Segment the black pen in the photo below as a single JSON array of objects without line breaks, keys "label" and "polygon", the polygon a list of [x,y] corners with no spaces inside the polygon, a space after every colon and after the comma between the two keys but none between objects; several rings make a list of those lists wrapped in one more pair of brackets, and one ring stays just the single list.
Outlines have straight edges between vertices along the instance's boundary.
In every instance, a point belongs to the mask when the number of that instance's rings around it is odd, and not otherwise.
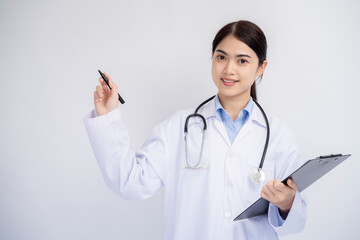
[{"label": "black pen", "polygon": [[[104,79],[105,82],[111,91],[111,87],[109,86],[109,82],[106,76],[99,70],[98,71],[103,79]],[[118,92],[118,98],[121,104],[124,104],[125,102],[122,98]]]}]

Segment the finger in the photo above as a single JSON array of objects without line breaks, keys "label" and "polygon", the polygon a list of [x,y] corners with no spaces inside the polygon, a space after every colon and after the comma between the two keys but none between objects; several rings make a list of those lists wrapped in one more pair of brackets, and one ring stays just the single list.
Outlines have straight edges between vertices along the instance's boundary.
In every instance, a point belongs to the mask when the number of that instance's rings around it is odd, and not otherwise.
[{"label": "finger", "polygon": [[111,89],[108,91],[110,91],[110,95],[115,98],[117,98],[118,93],[118,89],[116,84],[112,81],[111,77],[105,72],[104,73],[104,74],[108,80],[109,85]]},{"label": "finger", "polygon": [[107,95],[110,93],[110,90],[107,85],[103,78],[101,78],[103,77],[99,78],[99,81],[101,84],[104,94]]},{"label": "finger", "polygon": [[112,87],[110,88],[115,90],[113,91],[117,93],[118,92],[116,84],[115,84],[107,73],[104,73],[104,75],[108,78],[110,87]]},{"label": "finger", "polygon": [[105,77],[108,79],[108,82],[111,88],[113,88],[112,83],[111,85],[112,80],[110,76],[106,73],[104,72]]},{"label": "finger", "polygon": [[297,191],[297,185],[293,180],[289,179],[287,181],[288,186],[294,190],[295,191]]},{"label": "finger", "polygon": [[262,189],[260,196],[261,194],[261,197],[269,201],[270,201],[270,196],[263,190]]},{"label": "finger", "polygon": [[104,93],[101,86],[99,85],[96,86],[96,91],[98,95],[99,98],[102,98],[104,95]]},{"label": "finger", "polygon": [[273,183],[274,188],[278,191],[281,192],[287,191],[286,190],[285,185],[279,180],[281,179],[275,179]]},{"label": "finger", "polygon": [[283,192],[278,190],[275,186],[276,182],[275,184],[275,180],[273,183],[268,185],[267,188],[274,194],[273,197],[274,198],[275,198],[283,194]]},{"label": "finger", "polygon": [[105,71],[104,74],[109,81],[110,81],[111,78]]},{"label": "finger", "polygon": [[100,98],[99,97],[96,91],[94,93],[94,102],[98,102]]},{"label": "finger", "polygon": [[270,188],[268,185],[265,185],[263,188],[264,193],[270,197],[271,198],[272,198],[276,195],[275,194]]}]

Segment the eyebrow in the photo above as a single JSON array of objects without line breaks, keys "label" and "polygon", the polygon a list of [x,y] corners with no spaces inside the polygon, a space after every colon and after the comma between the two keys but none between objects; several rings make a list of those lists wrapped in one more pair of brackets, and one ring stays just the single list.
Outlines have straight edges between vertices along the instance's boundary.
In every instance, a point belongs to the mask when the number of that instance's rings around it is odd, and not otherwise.
[{"label": "eyebrow", "polygon": [[[239,54],[234,57],[246,57],[251,58],[249,55],[245,54]],[[216,52],[220,52],[227,56],[229,55],[224,51],[220,49],[217,49]]]}]

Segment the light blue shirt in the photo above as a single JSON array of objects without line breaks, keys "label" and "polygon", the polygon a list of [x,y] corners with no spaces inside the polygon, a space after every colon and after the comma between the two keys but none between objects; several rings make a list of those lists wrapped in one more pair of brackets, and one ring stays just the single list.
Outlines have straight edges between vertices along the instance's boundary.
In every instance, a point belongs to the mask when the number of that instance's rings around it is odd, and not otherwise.
[{"label": "light blue shirt", "polygon": [[215,104],[216,116],[219,120],[223,122],[231,143],[232,144],[236,137],[239,132],[248,119],[250,114],[252,111],[254,103],[253,99],[250,96],[250,99],[248,103],[245,107],[238,115],[235,121],[234,122],[232,118],[231,117],[225,110],[222,106],[219,100],[218,95],[216,95],[215,100]]},{"label": "light blue shirt", "polygon": [[[238,134],[243,126],[247,121],[248,120],[253,108],[254,104],[252,97],[250,97],[250,99],[248,103],[243,110],[241,110],[234,122],[232,118],[231,117],[225,110],[222,106],[219,100],[218,95],[216,95],[215,100],[215,105],[216,115],[217,119],[223,122],[231,143],[232,144]],[[279,211],[277,211],[278,221],[279,226],[282,226],[285,220],[280,216]]]}]

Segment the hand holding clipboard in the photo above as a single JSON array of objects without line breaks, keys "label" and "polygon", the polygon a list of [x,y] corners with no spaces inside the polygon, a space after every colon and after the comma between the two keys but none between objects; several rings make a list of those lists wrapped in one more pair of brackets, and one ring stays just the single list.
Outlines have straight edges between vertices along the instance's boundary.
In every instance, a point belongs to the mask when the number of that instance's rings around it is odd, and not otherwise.
[{"label": "hand holding clipboard", "polygon": [[[309,160],[282,181],[286,185],[287,179],[292,179],[296,183],[298,188],[298,192],[302,192],[304,190],[313,183],[337,166],[342,162],[351,156],[351,154],[344,155],[340,154],[330,154],[332,155],[323,156],[310,160]],[[260,198],[234,219],[234,221],[259,216],[268,213],[269,202],[263,198]]]}]

